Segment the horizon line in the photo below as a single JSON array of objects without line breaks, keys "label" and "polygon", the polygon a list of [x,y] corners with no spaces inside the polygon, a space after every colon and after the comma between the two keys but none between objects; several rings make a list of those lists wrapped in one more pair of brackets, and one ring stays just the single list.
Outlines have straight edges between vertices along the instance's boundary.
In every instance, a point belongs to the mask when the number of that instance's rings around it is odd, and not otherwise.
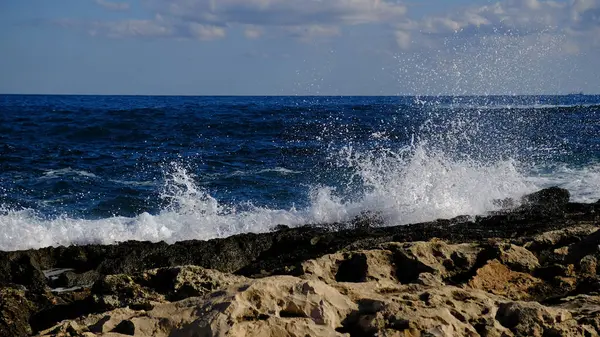
[{"label": "horizon line", "polygon": [[362,94],[362,95],[341,94],[337,95],[301,94],[239,94],[105,94],[83,93],[0,93],[0,96],[110,96],[133,97],[503,97],[544,96],[600,96],[600,93],[587,93],[577,92],[579,93],[531,94],[465,94],[461,95],[447,94],[399,94],[377,95]]}]

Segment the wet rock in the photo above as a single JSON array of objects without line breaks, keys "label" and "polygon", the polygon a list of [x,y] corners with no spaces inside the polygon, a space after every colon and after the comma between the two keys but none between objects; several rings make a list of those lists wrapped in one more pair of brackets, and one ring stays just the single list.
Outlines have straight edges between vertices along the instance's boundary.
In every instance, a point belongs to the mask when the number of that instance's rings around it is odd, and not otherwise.
[{"label": "wet rock", "polygon": [[59,275],[57,280],[52,284],[56,287],[68,288],[79,287],[90,287],[94,282],[98,280],[101,276],[98,272],[92,270],[84,273],[79,274],[71,271],[68,271]]},{"label": "wet rock", "polygon": [[522,198],[522,202],[528,205],[529,207],[534,206],[540,206],[546,209],[555,209],[562,208],[568,204],[570,198],[570,194],[568,190],[556,187],[551,187],[528,195]]},{"label": "wet rock", "polygon": [[29,336],[32,332],[29,322],[30,315],[36,310],[34,303],[27,299],[26,294],[23,288],[9,286],[7,287],[0,288],[0,336]]},{"label": "wet rock", "polygon": [[46,286],[46,279],[38,262],[33,256],[27,254],[17,253],[4,253],[0,258],[0,285],[10,283],[23,285],[28,289],[34,291],[43,291]]},{"label": "wet rock", "polygon": [[164,302],[164,296],[135,282],[131,276],[121,274],[106,276],[97,281],[92,288],[94,308],[97,311],[109,311],[117,308],[130,307],[136,307],[141,308],[151,306],[153,302]]}]

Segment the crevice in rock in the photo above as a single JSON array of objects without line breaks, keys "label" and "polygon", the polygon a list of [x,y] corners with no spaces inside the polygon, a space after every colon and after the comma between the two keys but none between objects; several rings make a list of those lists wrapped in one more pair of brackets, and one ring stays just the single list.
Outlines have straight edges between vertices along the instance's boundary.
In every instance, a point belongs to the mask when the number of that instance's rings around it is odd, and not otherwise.
[{"label": "crevice in rock", "polygon": [[338,282],[352,282],[356,283],[361,282],[366,282],[367,278],[368,268],[369,268],[366,255],[361,253],[352,254],[352,255],[340,263],[338,270],[335,276],[335,280]]},{"label": "crevice in rock", "polygon": [[436,271],[432,268],[422,263],[415,259],[408,256],[402,252],[398,251],[393,251],[393,261],[396,268],[396,277],[399,282],[403,284],[415,283],[421,273],[432,273]]}]

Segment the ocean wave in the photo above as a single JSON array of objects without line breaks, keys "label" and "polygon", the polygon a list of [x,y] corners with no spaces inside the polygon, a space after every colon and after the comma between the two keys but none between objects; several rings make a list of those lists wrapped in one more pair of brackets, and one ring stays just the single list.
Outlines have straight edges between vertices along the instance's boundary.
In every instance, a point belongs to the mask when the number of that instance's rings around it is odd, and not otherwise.
[{"label": "ocean wave", "polygon": [[43,177],[46,178],[54,178],[64,176],[72,175],[76,175],[89,178],[99,178],[93,173],[82,170],[78,170],[70,168],[62,168],[64,169],[48,170],[43,173]]},{"label": "ocean wave", "polygon": [[293,170],[282,167],[277,167],[273,168],[254,170],[248,170],[244,171],[238,170],[226,175],[229,177],[242,176],[253,176],[257,174],[263,174],[274,173],[283,175],[298,174],[304,173],[303,171]]},{"label": "ocean wave", "polygon": [[349,179],[348,184],[357,179],[363,188],[359,195],[350,195],[342,189],[329,186],[312,186],[307,192],[308,206],[300,209],[274,209],[254,206],[251,202],[232,204],[220,202],[201,187],[196,176],[190,172],[180,163],[173,163],[166,172],[160,196],[166,205],[158,214],[142,213],[133,217],[113,216],[94,220],[73,218],[65,215],[51,218],[42,216],[32,209],[6,210],[0,213],[0,250],[12,250],[64,245],[95,243],[108,244],[128,240],[141,240],[173,242],[194,239],[208,239],[248,232],[265,232],[280,224],[292,226],[348,221],[366,211],[375,211],[382,215],[387,225],[404,224],[468,214],[479,214],[496,209],[494,199],[519,196],[537,189],[535,184],[526,181],[512,161],[503,161],[487,165],[466,161],[453,160],[442,154],[428,151],[423,146],[395,152],[390,150],[384,155],[380,152],[359,152],[351,148],[342,148],[335,157],[336,164],[350,167],[354,173]]},{"label": "ocean wave", "polygon": [[561,165],[552,169],[551,171],[535,170],[526,177],[526,180],[541,188],[556,186],[564,188],[572,192],[571,201],[576,202],[590,203],[600,201],[600,164],[590,164],[584,167],[573,168],[566,165]]}]

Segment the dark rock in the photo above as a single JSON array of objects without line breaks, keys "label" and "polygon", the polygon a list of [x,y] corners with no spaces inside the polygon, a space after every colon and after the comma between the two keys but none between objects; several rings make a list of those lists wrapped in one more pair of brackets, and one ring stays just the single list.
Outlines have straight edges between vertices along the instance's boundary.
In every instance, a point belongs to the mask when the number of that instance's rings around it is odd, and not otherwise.
[{"label": "dark rock", "polygon": [[585,256],[589,255],[600,254],[600,229],[594,233],[586,237],[579,242],[573,244],[569,246],[569,252],[566,258],[567,263],[579,263]]},{"label": "dark rock", "polygon": [[72,319],[92,313],[98,312],[97,307],[88,296],[88,298],[70,303],[53,306],[41,309],[31,316],[29,321],[32,331],[35,333],[53,326],[57,322],[67,319]]},{"label": "dark rock", "polygon": [[566,206],[570,198],[570,194],[568,190],[557,187],[551,187],[531,194],[527,195],[523,197],[522,201],[527,204],[536,206],[557,207],[562,207]]},{"label": "dark rock", "polygon": [[43,291],[46,286],[46,279],[38,262],[33,255],[31,255],[18,252],[14,253],[4,253],[0,258],[0,284],[12,283],[22,285],[33,291]]},{"label": "dark rock", "polygon": [[161,295],[152,290],[142,286],[134,281],[132,277],[123,274],[105,276],[95,283],[92,289],[92,299],[93,303],[92,307],[97,311],[106,311],[129,306],[142,306],[146,305],[151,301],[159,301],[163,299]]},{"label": "dark rock", "polygon": [[359,229],[363,229],[377,227],[384,225],[385,222],[381,213],[369,211],[363,211],[350,222],[352,228]]},{"label": "dark rock", "polygon": [[536,269],[534,274],[535,276],[546,280],[550,280],[558,276],[560,277],[569,276],[572,272],[572,268],[570,271],[569,267],[561,264],[552,264]]},{"label": "dark rock", "polygon": [[280,224],[276,225],[273,229],[273,231],[279,231],[286,230],[290,229],[290,227],[286,225]]},{"label": "dark rock", "polygon": [[99,279],[101,275],[97,272],[92,270],[81,274],[79,274],[69,271],[62,273],[54,284],[54,286],[59,287],[67,288],[80,287],[90,287],[93,283]]},{"label": "dark rock", "polygon": [[0,289],[0,336],[29,336],[32,332],[29,322],[30,315],[36,310],[34,303],[28,300],[24,290],[17,288],[8,286]]},{"label": "dark rock", "polygon": [[134,336],[135,334],[135,326],[133,322],[129,320],[124,320],[116,326],[111,332],[120,333],[120,334]]},{"label": "dark rock", "polygon": [[109,332],[104,330],[106,330],[105,325],[109,320],[110,322],[111,317],[107,315],[100,319],[95,323],[89,326],[88,327],[89,331],[95,333],[100,333]]}]

